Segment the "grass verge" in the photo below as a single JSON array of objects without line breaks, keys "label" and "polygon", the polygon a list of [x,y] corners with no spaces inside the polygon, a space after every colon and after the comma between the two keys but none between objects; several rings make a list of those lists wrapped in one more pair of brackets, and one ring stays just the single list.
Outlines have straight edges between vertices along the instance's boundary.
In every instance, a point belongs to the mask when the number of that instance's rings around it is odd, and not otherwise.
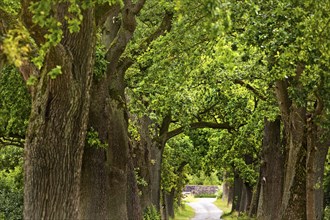
[{"label": "grass verge", "polygon": [[221,215],[221,219],[226,220],[254,220],[254,218],[251,218],[243,214],[243,216],[241,213],[240,217],[237,212],[231,213],[231,206],[232,205],[228,206],[226,201],[222,201],[222,199],[217,199],[214,203],[216,206],[224,212],[222,216]]},{"label": "grass verge", "polygon": [[175,218],[170,220],[188,220],[192,218],[195,214],[194,210],[190,206],[185,204],[186,205],[182,205],[184,206],[178,208],[175,213]]}]

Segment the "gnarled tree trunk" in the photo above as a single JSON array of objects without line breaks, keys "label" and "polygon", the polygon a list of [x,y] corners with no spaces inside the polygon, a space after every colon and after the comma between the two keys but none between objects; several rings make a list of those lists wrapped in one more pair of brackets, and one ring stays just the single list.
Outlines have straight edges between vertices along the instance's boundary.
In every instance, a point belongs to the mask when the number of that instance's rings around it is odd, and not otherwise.
[{"label": "gnarled tree trunk", "polygon": [[[89,127],[94,129],[98,133],[100,141],[107,145],[106,149],[89,149],[84,156],[83,173],[82,185],[84,190],[81,192],[83,201],[81,205],[89,210],[80,215],[82,219],[129,219],[132,213],[128,213],[128,207],[131,208],[136,204],[131,204],[126,200],[130,197],[128,190],[134,190],[132,186],[128,186],[128,179],[131,179],[134,171],[128,167],[129,159],[128,120],[126,109],[125,88],[124,76],[126,70],[131,63],[123,62],[119,60],[132,36],[136,27],[135,17],[144,4],[143,0],[134,4],[130,1],[125,2],[124,8],[120,9],[119,5],[114,5],[110,12],[113,16],[106,24],[107,33],[105,33],[103,40],[108,49],[106,58],[109,63],[106,70],[105,77],[93,82],[92,96]],[[121,13],[122,22],[115,22],[112,18],[117,16]],[[101,170],[95,172],[93,166]],[[138,220],[142,216],[133,216]],[[95,210],[95,204],[100,206]],[[95,178],[90,181],[89,176]],[[97,197],[102,194],[105,196]]]},{"label": "gnarled tree trunk", "polygon": [[141,193],[140,197],[141,209],[144,211],[148,207],[152,205],[152,185],[154,184],[151,179],[153,162],[151,159],[151,150],[153,146],[153,143],[151,135],[149,131],[149,127],[152,123],[151,119],[147,116],[143,116],[142,118],[138,119],[132,116],[131,116],[133,121],[137,124],[139,135],[139,141],[133,140],[133,152],[134,158],[133,156],[134,167],[138,170],[136,170],[139,176],[145,183],[138,186]]},{"label": "gnarled tree trunk", "polygon": [[307,172],[306,195],[306,207],[307,219],[315,220],[319,220],[323,219],[323,202],[324,198],[323,183],[324,167],[329,146],[321,140],[329,136],[324,134],[321,128],[313,121],[313,117],[309,117],[307,121],[307,155],[306,168]]},{"label": "gnarled tree trunk", "polygon": [[[68,29],[64,28],[63,38],[60,44],[50,50],[45,59],[38,83],[35,87],[32,103],[32,110],[26,137],[24,170],[25,174],[24,195],[24,219],[77,219],[79,210],[79,194],[82,158],[85,140],[90,98],[90,91],[93,62],[93,53],[95,46],[95,26],[93,9],[83,11],[83,20],[79,32],[71,34]],[[56,13],[61,21],[65,23],[63,16],[68,10],[66,4],[60,4],[56,6]],[[47,73],[58,65],[62,66],[62,74],[52,80]],[[23,14],[28,29],[37,27],[31,23],[30,13],[26,7]],[[29,0],[23,3],[28,4]]]},{"label": "gnarled tree trunk", "polygon": [[279,118],[272,122],[265,119],[264,123],[265,123],[261,158],[260,179],[261,183],[260,184],[261,190],[258,207],[258,212],[257,214],[258,218],[265,220],[273,220],[280,219],[280,215],[279,211],[281,206],[283,178],[284,159],[281,138],[280,131],[280,127],[281,123]]},{"label": "gnarled tree trunk", "polygon": [[[281,219],[306,219],[306,158],[307,154],[306,151],[307,147],[306,128],[306,108],[299,106],[290,99],[288,93],[288,80],[282,80],[278,82],[277,80],[275,89],[278,102],[281,110],[281,114],[284,125],[285,132],[286,154],[284,170],[285,170],[283,186],[283,192],[281,208]],[[298,65],[297,70],[297,75],[295,80],[299,80],[299,76],[302,75],[303,67]],[[301,89],[299,86],[297,89]]]},{"label": "gnarled tree trunk", "polygon": [[243,181],[239,176],[237,172],[238,171],[234,171],[234,178],[233,195],[233,199],[231,212],[238,211],[239,213],[240,209],[240,205],[242,197]]}]

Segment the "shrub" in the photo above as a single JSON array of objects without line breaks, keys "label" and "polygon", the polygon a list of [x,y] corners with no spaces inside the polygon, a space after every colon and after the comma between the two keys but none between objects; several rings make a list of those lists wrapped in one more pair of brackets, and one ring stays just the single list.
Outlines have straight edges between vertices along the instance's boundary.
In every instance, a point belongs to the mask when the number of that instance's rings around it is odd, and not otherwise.
[{"label": "shrub", "polygon": [[12,147],[7,147],[1,148],[0,146],[0,219],[13,220],[18,220],[23,218],[22,214],[23,210],[23,177],[22,164],[23,162],[22,157],[23,153],[23,149]]},{"label": "shrub", "polygon": [[324,218],[322,219],[330,219],[330,206],[326,206],[325,210],[324,211]]},{"label": "shrub", "polygon": [[16,181],[21,179],[22,175],[22,171],[19,166],[14,171],[9,173],[1,172],[0,173],[0,219],[4,219],[17,220],[22,219],[23,205],[23,186],[19,183]]},{"label": "shrub", "polygon": [[161,220],[161,218],[160,214],[153,205],[148,207],[147,207],[144,212],[143,219],[144,220]]},{"label": "shrub", "polygon": [[203,194],[197,194],[193,196],[196,198],[216,198],[216,195],[215,194],[211,194],[201,193]]}]

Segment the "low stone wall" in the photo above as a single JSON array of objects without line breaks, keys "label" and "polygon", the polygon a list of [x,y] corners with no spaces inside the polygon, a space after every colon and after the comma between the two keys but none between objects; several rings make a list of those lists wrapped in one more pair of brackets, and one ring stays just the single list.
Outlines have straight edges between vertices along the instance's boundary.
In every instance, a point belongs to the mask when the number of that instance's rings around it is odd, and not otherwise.
[{"label": "low stone wall", "polygon": [[214,194],[218,191],[219,187],[220,186],[213,186],[215,185],[210,186],[202,185],[186,185],[183,191],[185,193],[190,193],[194,195],[207,194]]}]

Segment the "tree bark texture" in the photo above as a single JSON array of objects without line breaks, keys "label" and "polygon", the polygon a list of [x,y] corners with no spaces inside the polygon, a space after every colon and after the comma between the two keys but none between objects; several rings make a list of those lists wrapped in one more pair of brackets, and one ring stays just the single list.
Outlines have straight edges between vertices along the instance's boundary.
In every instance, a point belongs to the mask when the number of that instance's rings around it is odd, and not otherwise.
[{"label": "tree bark texture", "polygon": [[259,176],[256,187],[255,191],[253,192],[252,199],[248,214],[250,217],[254,217],[257,216],[258,209],[259,205],[259,201],[261,188],[261,177],[259,174]]},{"label": "tree bark texture", "polygon": [[[281,219],[306,219],[306,160],[307,152],[306,123],[306,109],[292,102],[288,95],[288,83],[286,79],[281,81],[277,81],[275,89],[278,102],[281,110],[281,114],[284,125],[286,142],[285,156],[286,155],[284,170],[285,170],[283,186],[283,192],[281,208]],[[297,78],[302,71],[300,67],[297,67]]]},{"label": "tree bark texture", "polygon": [[[24,173],[24,219],[78,219],[80,181],[83,149],[85,141],[89,107],[91,80],[93,64],[93,53],[95,46],[95,25],[93,8],[83,12],[83,20],[79,32],[71,34],[64,25],[62,41],[47,54],[44,62],[44,66],[41,70],[38,83],[35,87],[32,103],[32,110],[26,137]],[[56,6],[56,15],[65,24],[63,17],[67,11],[67,7],[64,3]],[[52,80],[47,73],[57,65],[61,65],[63,73]],[[28,29],[37,31],[36,27],[30,22],[31,14],[26,10],[22,13]],[[28,4],[29,0],[23,3]]]},{"label": "tree bark texture", "polygon": [[138,174],[148,185],[139,185],[139,189],[141,192],[140,200],[141,202],[141,206],[142,210],[143,210],[152,204],[151,198],[152,196],[151,190],[151,186],[153,183],[151,180],[151,166],[152,164],[150,152],[152,147],[152,141],[150,136],[149,127],[150,123],[151,125],[151,121],[146,115],[139,119],[133,118],[131,119],[137,123],[139,135],[139,140],[137,141],[134,140],[133,149],[133,155],[134,167],[137,168]]},{"label": "tree bark texture", "polygon": [[306,204],[307,220],[312,219],[318,220],[323,219],[323,203],[324,197],[323,182],[324,168],[327,154],[329,146],[322,142],[322,136],[324,136],[322,129],[313,121],[313,117],[309,117],[307,121],[307,155],[306,168],[307,172],[306,195]]},{"label": "tree bark texture", "polygon": [[[223,192],[222,197],[222,201],[228,201],[230,190],[229,192],[230,187],[230,183],[226,181],[225,181],[222,186],[222,190]],[[225,177],[226,179],[226,176]]]},{"label": "tree bark texture", "polygon": [[166,209],[167,213],[166,216],[168,216],[170,218],[174,218],[174,209],[175,193],[175,189],[173,188],[170,193],[166,192],[164,193],[166,205]]},{"label": "tree bark texture", "polygon": [[161,177],[162,157],[164,149],[164,148],[163,144],[159,143],[158,142],[151,150],[151,159],[153,162],[151,169],[151,180],[152,184],[151,188],[152,196],[152,203],[156,208],[159,212],[161,205],[160,206],[161,186]]},{"label": "tree bark texture", "polygon": [[139,190],[137,184],[136,176],[133,163],[132,153],[132,149],[130,147],[129,161],[128,168],[127,183],[128,181],[127,198],[127,202],[128,220],[142,220],[143,218],[142,210],[141,208],[139,194]]},{"label": "tree bark texture", "polygon": [[234,179],[233,196],[232,208],[231,212],[238,211],[239,213],[240,209],[240,205],[242,197],[243,181],[239,176],[237,172],[234,172]]},{"label": "tree bark texture", "polygon": [[[82,183],[83,191],[81,191],[82,199],[82,206],[86,208],[81,217],[83,219],[119,219],[123,220],[128,219],[132,219],[132,213],[128,213],[128,209],[134,206],[127,201],[127,198],[131,198],[127,191],[130,189],[134,190],[132,186],[128,186],[128,178],[131,179],[133,171],[128,168],[129,160],[128,119],[126,110],[125,87],[124,77],[126,69],[130,66],[119,60],[132,36],[136,27],[135,17],[143,5],[144,1],[142,0],[134,4],[130,1],[125,1],[124,7],[120,10],[119,5],[114,5],[110,12],[111,18],[116,18],[120,12],[122,21],[111,22],[107,21],[105,25],[106,32],[103,36],[104,43],[107,47],[107,51],[106,58],[109,63],[104,78],[93,81],[92,89],[91,108],[89,116],[89,127],[94,129],[98,134],[101,142],[107,144],[107,149],[88,149],[84,155],[83,174]],[[137,215],[135,219],[139,219],[142,217]],[[88,165],[93,161],[94,165]],[[95,172],[95,168],[100,169]],[[89,176],[93,177],[92,181]],[[98,204],[98,208],[94,207]]]},{"label": "tree bark texture", "polygon": [[280,218],[279,211],[281,206],[283,178],[284,161],[282,145],[281,138],[280,127],[281,123],[279,118],[272,122],[265,119],[264,124],[264,133],[262,149],[261,157],[260,178],[260,184],[262,193],[260,194],[258,211],[257,215],[258,219],[267,220],[275,220]]}]

